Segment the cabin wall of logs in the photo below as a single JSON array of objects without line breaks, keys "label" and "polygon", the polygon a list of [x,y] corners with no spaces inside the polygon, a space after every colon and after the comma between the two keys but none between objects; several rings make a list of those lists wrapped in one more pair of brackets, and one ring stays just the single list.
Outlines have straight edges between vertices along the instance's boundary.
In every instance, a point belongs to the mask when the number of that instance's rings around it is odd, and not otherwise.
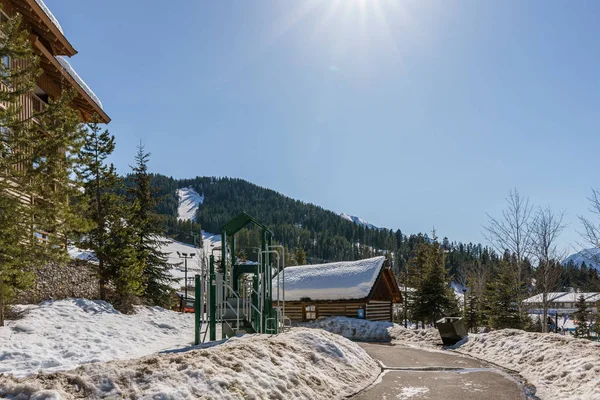
[{"label": "cabin wall of logs", "polygon": [[[330,317],[341,316],[351,318],[358,318],[359,314],[359,309],[363,309],[365,318],[372,321],[392,321],[392,301],[378,301],[372,300],[368,301],[366,299],[353,301],[352,300],[330,301],[285,301],[285,315],[293,321],[308,321],[322,317]],[[274,303],[278,306],[280,304]]]}]

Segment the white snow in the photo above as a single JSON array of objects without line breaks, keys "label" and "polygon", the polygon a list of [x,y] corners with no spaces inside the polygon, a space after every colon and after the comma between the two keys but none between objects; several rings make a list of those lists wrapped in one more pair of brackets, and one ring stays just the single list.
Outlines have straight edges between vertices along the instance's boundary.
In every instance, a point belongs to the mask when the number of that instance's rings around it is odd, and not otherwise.
[{"label": "white snow", "polygon": [[417,396],[421,397],[421,395],[423,395],[429,392],[429,389],[426,387],[412,387],[408,386],[410,387],[402,387],[399,394],[396,395],[396,399],[401,400],[407,400]]},{"label": "white snow", "polygon": [[469,340],[456,351],[488,361],[518,372],[537,388],[536,395],[543,399],[585,400],[600,399],[600,386],[597,381],[600,374],[600,343],[554,334],[530,333],[518,330],[505,329],[484,334],[470,335]]},{"label": "white snow", "polygon": [[165,245],[160,248],[161,251],[168,254],[168,263],[172,266],[169,271],[172,276],[178,280],[172,283],[172,288],[179,289],[185,285],[185,268],[184,259],[180,258],[177,252],[181,254],[185,253],[189,255],[193,254],[193,258],[188,258],[187,263],[188,278],[192,278],[197,274],[201,274],[202,264],[202,250],[194,247],[194,246],[170,239],[162,238],[165,242]]},{"label": "white snow", "polygon": [[103,106],[100,100],[97,96],[85,82],[77,73],[66,58],[62,56],[54,56],[61,65],[77,82],[80,86],[101,109]]},{"label": "white snow", "polygon": [[97,259],[93,251],[79,248],[73,245],[69,245],[67,248],[67,251],[71,259],[76,259],[86,261],[95,262],[98,260]]},{"label": "white snow", "polygon": [[204,195],[200,195],[193,189],[189,187],[185,188],[177,189],[177,195],[179,200],[178,207],[178,218],[181,220],[186,221],[188,220],[195,221],[196,217],[196,213],[198,209],[199,205],[203,204],[204,200]]},{"label": "white snow", "polygon": [[563,265],[567,265],[571,260],[576,266],[580,266],[584,261],[588,268],[589,267],[595,268],[596,270],[600,271],[600,248],[590,248],[588,249],[584,249],[576,253],[569,256],[563,261]]},{"label": "white snow", "polygon": [[392,322],[376,321],[343,317],[330,317],[328,318],[321,318],[315,321],[301,324],[305,327],[322,329],[332,333],[338,334],[352,340],[376,342],[387,342],[391,341],[407,345],[418,345],[424,347],[433,347],[442,343],[437,329],[408,329]]},{"label": "white snow", "polygon": [[224,399],[341,399],[360,391],[376,379],[380,372],[378,364],[359,346],[339,336],[322,331],[297,328],[287,333],[276,335],[252,335],[231,339],[222,344],[208,348],[190,348],[185,351],[149,356],[141,359],[85,365],[72,372],[59,373],[49,377],[38,375],[19,380],[9,376],[0,376],[0,396],[12,398],[62,399],[79,398],[95,399],[102,398],[179,399],[205,398]]},{"label": "white snow", "polygon": [[[480,334],[469,334],[468,338],[447,349],[483,360],[517,372],[537,388],[536,394],[540,399],[591,400],[600,400],[600,386],[597,381],[600,374],[600,343],[556,334],[530,333],[518,330],[506,329]],[[438,331],[432,328],[424,330],[406,329],[398,325],[387,322],[377,322],[339,317],[321,319],[307,324],[303,326],[323,329],[356,340],[381,341],[390,341],[397,345],[415,346],[431,350],[437,347],[438,351],[441,343]],[[408,397],[409,392],[401,394]]]},{"label": "white snow", "polygon": [[36,0],[36,2],[60,32],[64,34],[64,32],[62,28],[57,19],[46,5],[43,0]]},{"label": "white snow", "polygon": [[[281,275],[280,287],[283,287],[283,279],[285,279],[285,301],[296,301],[306,298],[314,300],[362,299],[368,297],[385,261],[385,257],[381,256],[363,260],[288,267]],[[273,277],[273,293],[277,293],[277,277]]]},{"label": "white snow", "polygon": [[[202,230],[202,236],[204,249],[208,252],[206,253],[209,254],[213,248],[217,248],[221,246],[221,234],[216,234],[210,233]],[[215,259],[220,259],[220,252],[214,252]]]},{"label": "white snow", "polygon": [[107,302],[82,299],[68,299],[56,301],[48,301],[35,305],[15,306],[16,311],[25,311],[24,318],[8,322],[6,326],[0,328],[0,373],[8,373],[18,376],[33,374],[39,371],[50,372],[71,369],[81,364],[120,359],[136,358],[162,350],[184,347],[193,341],[194,318],[193,314],[182,314],[156,307],[137,307],[134,315],[125,315],[117,311]]},{"label": "white snow", "polygon": [[344,219],[354,223],[358,225],[361,225],[370,229],[377,230],[382,229],[364,220],[359,217],[353,216],[345,213],[341,213],[338,215]]}]

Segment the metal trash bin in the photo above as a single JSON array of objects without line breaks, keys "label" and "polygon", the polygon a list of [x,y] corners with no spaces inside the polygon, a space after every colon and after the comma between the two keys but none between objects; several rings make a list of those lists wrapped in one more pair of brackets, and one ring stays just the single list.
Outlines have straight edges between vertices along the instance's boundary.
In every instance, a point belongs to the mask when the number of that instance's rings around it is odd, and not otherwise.
[{"label": "metal trash bin", "polygon": [[468,333],[464,321],[462,317],[444,317],[436,322],[436,324],[444,345],[448,346],[453,345],[468,335]]}]

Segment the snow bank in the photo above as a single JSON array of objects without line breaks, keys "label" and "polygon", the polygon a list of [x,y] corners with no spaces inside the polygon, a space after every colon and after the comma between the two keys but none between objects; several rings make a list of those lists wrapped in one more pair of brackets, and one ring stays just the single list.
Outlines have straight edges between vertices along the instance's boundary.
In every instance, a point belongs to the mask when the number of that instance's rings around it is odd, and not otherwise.
[{"label": "snow bank", "polygon": [[82,261],[98,262],[94,252],[90,250],[81,249],[74,245],[70,245],[66,247],[70,258],[73,259],[84,260]]},{"label": "snow bank", "polygon": [[0,372],[23,376],[41,371],[48,372],[71,369],[81,364],[120,359],[140,357],[165,349],[179,348],[190,344],[193,339],[194,319],[193,314],[182,314],[156,307],[138,307],[135,315],[124,315],[117,311],[107,302],[82,299],[69,299],[57,301],[47,301],[38,305],[16,306],[16,310],[25,312],[23,319],[8,322],[6,327],[0,327]]},{"label": "snow bank", "polygon": [[374,381],[381,371],[378,365],[357,345],[339,336],[322,331],[297,328],[287,333],[273,336],[253,335],[232,339],[218,346],[169,354],[154,355],[137,360],[118,361],[100,364],[88,364],[68,373],[59,373],[19,379],[11,377],[0,377],[0,395],[60,399],[86,398],[91,399],[110,398],[173,399],[210,398],[235,399],[340,399],[359,391]]},{"label": "snow bank", "polygon": [[392,341],[396,344],[413,345],[417,345],[423,347],[435,347],[442,344],[438,331],[434,329],[408,329],[396,324],[390,322],[374,321],[342,317],[332,317],[321,319],[301,325],[306,327],[322,329],[345,337],[352,340],[363,341],[376,341],[387,342]]},{"label": "snow bank", "polygon": [[600,385],[598,380],[600,375],[600,344],[581,339],[553,334],[527,333],[523,331],[506,329],[478,335],[470,335],[469,340],[456,351],[479,358],[519,372],[525,378],[536,387],[538,396],[543,399],[557,398],[569,400],[584,400],[600,399]]},{"label": "snow bank", "polygon": [[204,195],[200,195],[193,189],[188,187],[186,188],[182,188],[177,190],[177,195],[179,200],[178,207],[178,219],[185,221],[190,220],[195,221],[196,217],[196,213],[198,209],[199,205],[203,204],[204,200]]},{"label": "snow bank", "polygon": [[[381,256],[357,261],[339,262],[324,264],[296,266],[287,267],[281,277],[285,276],[285,301],[296,301],[306,298],[313,300],[361,299],[368,297],[386,258]],[[277,293],[277,278],[273,278],[273,293]]]}]

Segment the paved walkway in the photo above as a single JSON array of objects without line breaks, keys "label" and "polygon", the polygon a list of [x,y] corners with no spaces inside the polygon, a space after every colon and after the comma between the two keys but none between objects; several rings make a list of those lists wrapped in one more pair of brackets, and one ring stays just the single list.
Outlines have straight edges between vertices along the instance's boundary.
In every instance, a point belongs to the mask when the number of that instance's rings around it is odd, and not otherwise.
[{"label": "paved walkway", "polygon": [[384,367],[384,372],[378,381],[368,389],[353,397],[354,400],[373,399],[390,400],[415,400],[419,399],[470,400],[474,399],[514,400],[526,398],[519,385],[512,377],[497,369],[473,359],[450,353],[429,351],[387,344],[359,343],[373,358],[379,360]]}]

